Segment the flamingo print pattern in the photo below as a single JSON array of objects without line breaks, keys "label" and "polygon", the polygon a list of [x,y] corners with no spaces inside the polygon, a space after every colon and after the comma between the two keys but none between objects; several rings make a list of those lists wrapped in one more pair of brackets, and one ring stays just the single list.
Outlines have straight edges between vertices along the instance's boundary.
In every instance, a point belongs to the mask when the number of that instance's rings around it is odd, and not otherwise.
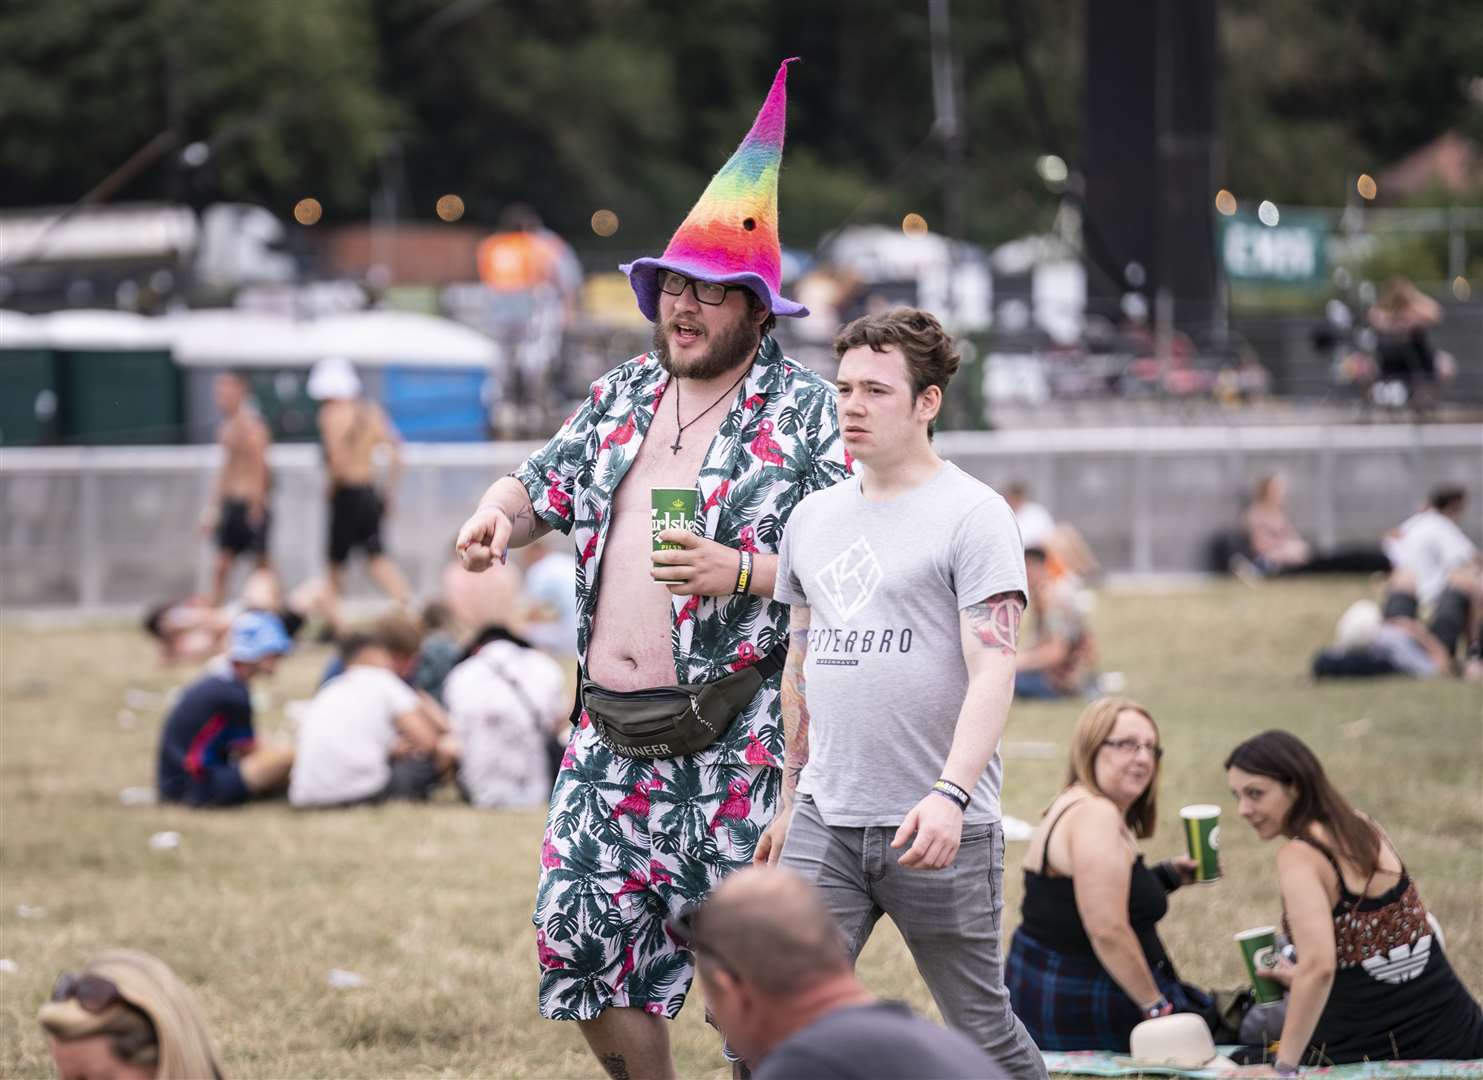
[{"label": "flamingo print pattern", "polygon": [[780,452],[780,445],[771,436],[775,426],[771,420],[764,420],[757,426],[758,433],[751,443],[750,449],[754,456],[769,464],[782,465],[786,460]]},{"label": "flamingo print pattern", "polygon": [[[756,555],[776,553],[791,510],[808,494],[833,485],[847,475],[832,385],[788,359],[769,336],[711,443],[697,480],[702,535],[729,547]],[[515,471],[543,522],[571,536],[578,563],[578,655],[585,660],[612,503],[622,479],[637,456],[669,377],[652,354],[634,358],[604,374],[559,433]],[[760,658],[787,637],[787,607],[764,598],[745,595],[712,597],[680,596],[673,599],[672,645],[679,682],[698,685],[726,675],[747,643]],[[771,679],[724,739],[736,761],[746,763],[752,736],[781,761],[782,739],[777,683]]]},{"label": "flamingo print pattern", "polygon": [[[740,779],[730,782],[726,799],[717,809],[708,826],[708,832],[713,835],[718,829],[733,821],[745,821],[751,813],[752,805],[747,781]],[[728,831],[728,843],[730,838]]]},{"label": "flamingo print pattern", "polygon": [[[630,1006],[674,1018],[694,977],[689,952],[664,931],[664,921],[690,902],[700,901],[721,877],[747,862],[780,797],[783,741],[778,682],[770,678],[717,742],[697,754],[645,762],[619,757],[605,746],[584,712],[572,734],[552,792],[533,922],[541,971],[539,998],[543,1017],[590,1020],[610,1006]],[[768,336],[705,454],[696,483],[701,531],[708,540],[756,554],[776,554],[789,516],[804,497],[847,477],[833,386],[785,356]],[[615,494],[642,446],[670,377],[651,353],[625,362],[603,375],[557,434],[514,471],[542,522],[570,536],[577,558],[578,659],[585,664]],[[761,658],[787,638],[788,608],[762,597],[674,597],[671,643],[679,683],[708,683]]]},{"label": "flamingo print pattern", "polygon": [[723,876],[749,863],[757,841],[772,816],[780,786],[780,770],[770,763],[740,764],[713,747],[689,757],[640,762],[617,757],[584,728],[571,741],[576,764],[560,772],[553,796],[553,817],[542,849],[540,881],[533,920],[540,971],[539,1001],[542,1015],[553,1019],[590,1019],[611,1006],[640,1008],[654,1015],[677,1016],[693,976],[693,956],[666,928],[665,921],[704,896]]}]

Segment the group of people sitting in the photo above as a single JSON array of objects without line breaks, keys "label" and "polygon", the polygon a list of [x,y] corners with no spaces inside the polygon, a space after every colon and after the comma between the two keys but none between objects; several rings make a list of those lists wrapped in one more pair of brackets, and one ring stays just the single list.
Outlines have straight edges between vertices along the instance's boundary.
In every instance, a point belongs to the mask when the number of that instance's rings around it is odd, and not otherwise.
[{"label": "group of people sitting", "polygon": [[[295,710],[293,744],[257,739],[251,683],[272,673],[313,611],[315,595],[304,587],[282,600],[270,571],[257,571],[249,580],[240,603],[227,610],[189,602],[156,609],[146,621],[167,659],[209,658],[202,673],[175,701],[163,725],[157,757],[157,786],[160,799],[200,807],[230,806],[285,793],[295,808],[325,808],[429,798],[439,785],[451,781],[465,800],[479,807],[537,806],[547,799],[569,710],[569,675],[562,663],[499,620],[466,629],[443,602],[428,604],[419,619],[395,607],[364,628],[344,633],[313,697]],[[455,594],[457,611],[489,615]]]},{"label": "group of people sitting", "polygon": [[1368,598],[1353,602],[1338,619],[1333,643],[1318,652],[1311,663],[1314,676],[1321,678],[1403,675],[1418,678],[1457,676],[1483,681],[1483,555],[1460,526],[1467,501],[1461,487],[1444,486],[1433,490],[1425,506],[1384,537],[1384,548],[1390,569],[1380,603]]},{"label": "group of people sitting", "polygon": [[1283,1002],[1254,1006],[1183,982],[1157,930],[1169,909],[1168,894],[1192,882],[1195,863],[1182,855],[1147,866],[1137,842],[1154,834],[1163,750],[1158,726],[1147,708],[1129,700],[1104,697],[1087,706],[1076,723],[1065,787],[1048,807],[1025,848],[1022,918],[1009,950],[1005,975],[1014,1008],[1041,1050],[1127,1049],[1133,1029],[1150,1018],[1184,1011],[1204,1018],[1214,1042],[1246,1044],[1245,1057],[1260,1061],[1268,1044],[1280,1040],[1279,1064],[1327,1064],[1384,1059],[1483,1058],[1483,1013],[1449,965],[1438,929],[1385,830],[1344,798],[1307,745],[1287,731],[1271,730],[1239,743],[1223,764],[1237,813],[1263,841],[1282,840],[1275,864],[1283,930],[1295,952],[1269,973],[1287,992]]},{"label": "group of people sitting", "polygon": [[[1004,977],[1016,1012],[1041,1051],[1137,1048],[1137,1029],[1194,1013],[1210,1035],[1195,1059],[1219,1042],[1242,1044],[1232,1059],[1271,1063],[1279,1076],[1310,1066],[1385,1059],[1470,1059],[1483,1057],[1483,1011],[1450,967],[1441,931],[1386,831],[1340,793],[1306,743],[1278,729],[1242,741],[1223,764],[1237,813],[1263,841],[1281,841],[1275,862],[1287,950],[1269,977],[1286,989],[1283,1000],[1262,1006],[1212,993],[1182,980],[1158,933],[1172,891],[1192,883],[1195,863],[1182,855],[1147,866],[1137,844],[1155,833],[1163,746],[1150,711],[1130,700],[1104,697],[1088,705],[1075,725],[1065,786],[1048,807],[1025,850],[1022,918],[1009,951]],[[671,920],[667,931],[695,954],[709,1009],[735,1050],[762,1064],[758,1077],[980,1076],[992,1063],[970,1039],[927,1023],[874,996],[856,976],[843,936],[815,888],[784,868],[753,867],[731,875],[706,901]],[[61,1075],[178,1078],[222,1075],[195,998],[163,962],[141,953],[113,950],[62,976],[39,1014]],[[361,654],[325,687],[352,676],[380,683],[411,712],[417,697],[388,665],[384,642]],[[250,625],[261,636],[271,616],[249,615],[233,633],[233,646],[248,647]],[[424,755],[433,761],[438,750],[428,724]]]}]

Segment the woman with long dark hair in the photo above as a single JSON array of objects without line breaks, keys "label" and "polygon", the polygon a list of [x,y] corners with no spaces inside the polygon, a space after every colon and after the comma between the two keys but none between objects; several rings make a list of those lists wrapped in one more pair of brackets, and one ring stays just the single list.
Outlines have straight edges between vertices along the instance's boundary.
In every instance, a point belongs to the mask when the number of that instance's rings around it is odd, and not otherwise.
[{"label": "woman with long dark hair", "polygon": [[1307,745],[1291,733],[1272,729],[1242,743],[1225,759],[1227,777],[1241,816],[1263,840],[1286,838],[1277,855],[1278,879],[1284,907],[1283,925],[1296,950],[1296,962],[1284,961],[1273,976],[1290,988],[1276,1065],[1279,1075],[1295,1074],[1299,1064],[1332,1064],[1382,1059],[1469,1059],[1483,1057],[1483,1013],[1449,964],[1415,886],[1384,830],[1352,805],[1329,781],[1320,762]]}]

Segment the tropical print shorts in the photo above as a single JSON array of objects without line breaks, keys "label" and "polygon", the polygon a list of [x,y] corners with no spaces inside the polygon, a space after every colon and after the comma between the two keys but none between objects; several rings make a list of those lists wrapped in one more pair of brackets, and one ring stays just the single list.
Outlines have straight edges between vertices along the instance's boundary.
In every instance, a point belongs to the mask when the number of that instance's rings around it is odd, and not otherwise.
[{"label": "tropical print shorts", "polygon": [[644,760],[626,758],[607,749],[588,725],[574,730],[555,783],[541,855],[541,875],[533,918],[540,969],[539,1010],[546,1019],[590,1020],[609,1007],[633,1007],[673,1019],[680,1012],[693,977],[692,955],[666,931],[665,922],[688,904],[701,901],[722,877],[750,862],[761,833],[771,821],[780,791],[781,771],[773,766],[748,764],[721,747],[674,759]]}]

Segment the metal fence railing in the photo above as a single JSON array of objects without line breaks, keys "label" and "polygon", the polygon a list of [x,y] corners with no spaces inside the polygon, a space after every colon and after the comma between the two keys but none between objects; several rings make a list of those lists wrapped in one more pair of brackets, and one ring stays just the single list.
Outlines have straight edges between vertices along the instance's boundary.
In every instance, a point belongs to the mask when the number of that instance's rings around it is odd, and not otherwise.
[{"label": "metal fence railing", "polygon": [[[1109,572],[1186,572],[1204,569],[1211,535],[1232,525],[1256,476],[1281,469],[1288,478],[1294,523],[1321,548],[1344,543],[1372,543],[1416,508],[1430,488],[1443,482],[1461,485],[1471,494],[1466,529],[1483,538],[1483,424],[1396,425],[1224,426],[947,432],[938,436],[938,449],[969,472],[1000,488],[1015,478],[1029,483],[1034,499],[1080,528]],[[0,451],[0,604],[5,608],[69,608],[85,610],[136,607],[190,592],[204,582],[211,554],[196,525],[220,457],[213,446],[10,449]],[[433,594],[457,529],[491,479],[512,469],[534,445],[529,443],[409,444],[386,535],[389,550],[424,596]],[[293,583],[322,571],[326,536],[325,478],[316,446],[279,444],[271,451],[274,476],[272,556],[286,582]]]}]

